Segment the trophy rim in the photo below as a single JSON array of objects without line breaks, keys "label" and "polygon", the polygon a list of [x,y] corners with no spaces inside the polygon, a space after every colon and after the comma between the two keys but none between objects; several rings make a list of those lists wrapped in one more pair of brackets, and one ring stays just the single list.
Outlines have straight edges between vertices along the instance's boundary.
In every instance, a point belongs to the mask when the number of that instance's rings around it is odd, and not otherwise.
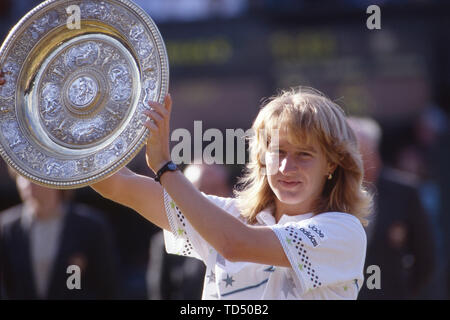
[{"label": "trophy rim", "polygon": [[[149,131],[145,126],[140,137],[126,152],[115,160],[112,164],[108,164],[106,169],[85,178],[62,181],[58,181],[55,179],[44,179],[29,172],[16,163],[5,149],[0,142],[0,155],[13,170],[35,183],[49,188],[60,189],[73,189],[85,187],[102,180],[112,175],[128,164],[141,150],[146,143],[149,135]],[[160,65],[160,89],[157,93],[158,97],[157,101],[163,103],[164,99],[168,92],[169,80],[169,61],[167,51],[161,34],[152,18],[139,6],[130,0],[91,0],[99,3],[104,2],[112,4],[116,3],[121,4],[137,15],[141,21],[150,31],[158,53],[158,58]],[[0,62],[2,66],[6,61],[5,52],[8,52],[15,40],[20,36],[20,32],[24,25],[28,23],[31,17],[46,9],[48,7],[56,3],[63,3],[67,0],[48,0],[41,3],[32,9],[19,20],[11,29],[8,33],[0,48]],[[139,71],[142,72],[139,64],[138,66]],[[18,82],[15,85],[16,92]]]}]

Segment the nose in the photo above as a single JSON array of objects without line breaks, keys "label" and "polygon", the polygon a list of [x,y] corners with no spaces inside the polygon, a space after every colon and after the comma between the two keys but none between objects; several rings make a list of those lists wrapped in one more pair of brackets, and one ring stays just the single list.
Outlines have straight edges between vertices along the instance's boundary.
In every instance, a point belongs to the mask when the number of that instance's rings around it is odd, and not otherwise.
[{"label": "nose", "polygon": [[290,173],[296,172],[298,168],[295,160],[294,157],[289,154],[288,154],[283,158],[281,159],[280,168],[280,172],[285,175],[289,174]]}]

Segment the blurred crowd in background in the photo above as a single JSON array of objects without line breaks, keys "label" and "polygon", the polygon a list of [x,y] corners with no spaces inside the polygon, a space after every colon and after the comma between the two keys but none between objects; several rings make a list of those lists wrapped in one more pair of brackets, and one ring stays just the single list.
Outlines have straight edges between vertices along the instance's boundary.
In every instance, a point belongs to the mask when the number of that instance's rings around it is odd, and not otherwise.
[{"label": "blurred crowd in background", "polygon": [[[225,133],[225,129],[250,128],[263,99],[274,95],[278,90],[300,85],[315,87],[336,101],[351,116],[350,123],[359,137],[365,168],[365,183],[376,195],[375,213],[367,230],[368,244],[366,267],[377,264],[381,271],[381,289],[362,288],[358,299],[448,299],[450,295],[450,169],[450,137],[449,124],[450,102],[450,3],[443,0],[345,0],[339,1],[281,0],[135,0],[156,22],[166,44],[170,66],[170,91],[174,101],[171,128],[187,128],[192,134],[194,120],[201,120],[203,129],[216,128]],[[133,211],[104,199],[88,187],[69,191],[55,191],[32,185],[8,170],[4,161],[0,160],[0,256],[1,273],[0,294],[2,298],[37,298],[200,299],[205,266],[197,260],[166,255],[161,231]],[[184,173],[202,192],[231,197],[232,188],[243,169],[242,165],[183,165]],[[0,5],[0,34],[3,40],[11,27],[27,12],[41,2],[34,0],[1,0]],[[69,295],[64,291],[67,261],[79,265],[86,276],[84,291]],[[381,30],[368,30],[366,7],[376,3],[381,9]],[[127,167],[137,172],[152,176],[141,151]],[[43,215],[30,217],[28,207],[40,207]]]}]

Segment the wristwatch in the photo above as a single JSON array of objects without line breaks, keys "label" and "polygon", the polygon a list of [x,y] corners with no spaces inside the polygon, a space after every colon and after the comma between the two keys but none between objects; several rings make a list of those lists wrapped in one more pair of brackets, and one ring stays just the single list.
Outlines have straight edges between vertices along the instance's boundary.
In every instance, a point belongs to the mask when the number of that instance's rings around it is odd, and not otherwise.
[{"label": "wristwatch", "polygon": [[178,168],[176,164],[171,161],[169,161],[160,169],[159,169],[156,175],[155,181],[159,182],[161,185],[160,179],[163,174],[167,171],[174,171],[178,170]]}]

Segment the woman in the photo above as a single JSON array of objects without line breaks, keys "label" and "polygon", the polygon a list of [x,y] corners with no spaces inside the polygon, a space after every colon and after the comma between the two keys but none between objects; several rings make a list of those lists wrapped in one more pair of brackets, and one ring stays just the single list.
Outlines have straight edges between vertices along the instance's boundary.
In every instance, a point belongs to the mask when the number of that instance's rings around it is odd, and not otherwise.
[{"label": "woman", "polygon": [[[91,186],[105,197],[130,207],[152,222],[165,230],[166,248],[168,252],[202,259],[207,266],[202,299],[355,299],[362,284],[366,245],[366,237],[363,227],[371,206],[371,196],[362,188],[363,168],[354,133],[347,124],[342,109],[319,92],[309,88],[297,88],[271,99],[260,111],[252,127],[255,134],[250,140],[250,161],[234,198],[222,198],[201,193],[178,171],[169,170],[157,175],[159,183],[153,179],[135,174],[124,168],[111,177]],[[144,112],[149,119],[145,124],[150,133],[147,143],[146,161],[149,167],[156,173],[170,161],[169,142],[169,121],[173,102],[168,94],[163,104],[149,102],[152,109]]]}]

